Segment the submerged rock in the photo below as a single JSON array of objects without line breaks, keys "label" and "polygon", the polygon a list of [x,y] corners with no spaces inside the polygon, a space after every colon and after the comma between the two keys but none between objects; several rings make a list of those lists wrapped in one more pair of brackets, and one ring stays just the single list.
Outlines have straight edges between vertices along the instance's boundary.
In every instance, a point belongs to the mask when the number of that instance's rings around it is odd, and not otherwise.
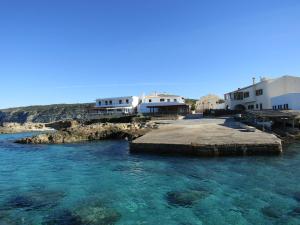
[{"label": "submerged rock", "polygon": [[45,217],[43,221],[42,225],[88,225],[83,223],[82,223],[81,219],[77,216],[72,213],[71,211],[67,210],[62,210],[60,211],[56,211]]},{"label": "submerged rock", "polygon": [[300,192],[295,192],[293,195],[293,197],[296,201],[300,202]]},{"label": "submerged rock", "polygon": [[178,206],[186,207],[190,207],[196,203],[200,200],[207,197],[210,194],[206,191],[190,190],[186,190],[188,191],[172,191],[167,193],[166,198],[168,204]]},{"label": "submerged rock", "polygon": [[300,207],[299,206],[295,208],[289,213],[289,215],[294,216],[300,216]]},{"label": "submerged rock", "polygon": [[16,195],[18,196],[14,196],[8,199],[5,204],[5,207],[12,208],[23,208],[32,207],[35,203],[34,204],[34,199],[29,196],[23,195]]},{"label": "submerged rock", "polygon": [[281,213],[279,210],[271,206],[269,206],[262,208],[261,211],[263,215],[271,218],[280,218],[282,214]]},{"label": "submerged rock", "polygon": [[51,208],[57,205],[60,200],[65,196],[63,192],[57,191],[48,191],[44,190],[46,191],[37,191],[27,192],[22,194],[18,194],[10,197],[5,201],[1,208],[2,209],[6,209],[8,210],[16,208],[20,208],[28,210],[31,210],[43,208]]},{"label": "submerged rock", "polygon": [[86,201],[82,203],[79,207],[74,210],[74,214],[80,218],[83,224],[96,225],[114,225],[121,217],[120,213],[119,213],[114,209],[109,207],[104,204],[99,200],[94,200],[92,201]]}]

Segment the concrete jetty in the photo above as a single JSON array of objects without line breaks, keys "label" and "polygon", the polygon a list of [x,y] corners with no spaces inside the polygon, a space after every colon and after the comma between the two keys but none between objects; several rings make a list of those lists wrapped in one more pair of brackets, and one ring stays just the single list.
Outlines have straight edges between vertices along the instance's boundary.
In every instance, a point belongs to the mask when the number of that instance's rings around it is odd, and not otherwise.
[{"label": "concrete jetty", "polygon": [[152,131],[141,137],[136,139],[130,143],[130,152],[140,152],[166,154],[178,154],[204,156],[217,156],[240,155],[276,154],[280,154],[282,151],[282,147],[281,140],[272,134],[266,133],[256,129],[252,129],[240,123],[235,121],[231,118],[222,118],[210,119],[202,118],[204,119],[184,120],[170,121],[167,125],[162,125],[157,129]]}]

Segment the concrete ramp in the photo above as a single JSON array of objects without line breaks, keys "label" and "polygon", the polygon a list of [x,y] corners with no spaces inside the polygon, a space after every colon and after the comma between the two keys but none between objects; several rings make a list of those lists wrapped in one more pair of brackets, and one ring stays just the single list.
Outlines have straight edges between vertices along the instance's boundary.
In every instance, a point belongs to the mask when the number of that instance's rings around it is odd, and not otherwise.
[{"label": "concrete ramp", "polygon": [[245,155],[272,154],[280,154],[282,151],[282,147],[281,140],[274,135],[257,130],[249,131],[249,129],[243,129],[240,123],[236,122],[232,119],[228,119],[210,119],[188,120],[179,120],[166,125],[162,125],[158,128],[135,140],[130,143],[130,152],[143,152],[165,154],[182,154],[187,155],[210,156]]}]

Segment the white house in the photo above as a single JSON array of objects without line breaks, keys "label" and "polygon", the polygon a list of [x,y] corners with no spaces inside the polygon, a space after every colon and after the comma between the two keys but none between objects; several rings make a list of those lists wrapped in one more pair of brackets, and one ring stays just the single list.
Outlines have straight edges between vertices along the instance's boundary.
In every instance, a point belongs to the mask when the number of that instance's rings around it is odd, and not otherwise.
[{"label": "white house", "polygon": [[156,93],[151,95],[145,96],[143,97],[141,102],[138,107],[138,113],[145,114],[184,114],[188,112],[189,110],[189,106],[185,103],[185,99],[182,97],[177,95],[167,94],[158,94]]},{"label": "white house", "polygon": [[226,108],[234,110],[237,109],[260,110],[264,109],[285,110],[289,109],[296,110],[300,110],[300,77],[290,76],[284,76],[274,79],[270,79],[262,78],[259,83],[255,83],[255,79],[253,77],[253,84],[249,86],[224,94]]},{"label": "white house", "polygon": [[94,106],[90,114],[99,115],[126,115],[135,114],[137,111],[137,107],[139,103],[139,97],[135,96],[128,96],[124,97],[119,97],[105,98],[97,99],[96,101],[95,108]]}]

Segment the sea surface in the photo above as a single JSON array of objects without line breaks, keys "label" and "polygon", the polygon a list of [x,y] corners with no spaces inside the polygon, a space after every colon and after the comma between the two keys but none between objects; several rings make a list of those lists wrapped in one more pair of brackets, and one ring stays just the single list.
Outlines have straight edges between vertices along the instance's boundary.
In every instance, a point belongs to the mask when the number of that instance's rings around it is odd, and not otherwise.
[{"label": "sea surface", "polygon": [[15,139],[31,135],[29,134],[15,134],[13,135],[0,135],[0,225],[14,225],[18,224],[31,225],[78,225],[85,224],[114,225],[224,225],[253,224],[257,225],[280,224],[300,225],[300,143],[291,144],[281,156],[211,158],[171,157],[163,156],[130,154],[127,141],[118,140],[76,144],[58,145],[21,145],[13,143]]}]

